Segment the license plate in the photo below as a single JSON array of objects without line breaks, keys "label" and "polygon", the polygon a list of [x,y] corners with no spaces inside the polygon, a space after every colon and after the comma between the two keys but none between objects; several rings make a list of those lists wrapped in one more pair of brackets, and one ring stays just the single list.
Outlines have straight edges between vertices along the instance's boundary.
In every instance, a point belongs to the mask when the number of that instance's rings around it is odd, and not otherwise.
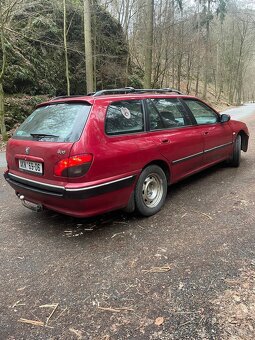
[{"label": "license plate", "polygon": [[36,162],[31,161],[19,160],[19,168],[23,170],[24,170],[41,174],[43,173],[42,167],[42,163]]}]

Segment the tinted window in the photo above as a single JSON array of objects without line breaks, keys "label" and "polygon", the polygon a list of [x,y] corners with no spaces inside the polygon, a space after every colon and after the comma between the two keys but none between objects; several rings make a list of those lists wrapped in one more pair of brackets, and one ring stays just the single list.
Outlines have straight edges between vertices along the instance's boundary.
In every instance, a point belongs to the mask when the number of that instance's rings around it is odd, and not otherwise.
[{"label": "tinted window", "polygon": [[186,120],[185,115],[184,109],[181,103],[176,99],[160,99],[156,98],[158,99],[151,99],[151,101],[153,105],[156,109],[165,128],[172,128],[179,127],[191,124]]},{"label": "tinted window", "polygon": [[41,141],[66,142],[74,142],[79,139],[87,119],[91,106],[82,104],[69,104],[66,103],[62,104],[56,104],[44,106],[37,109],[31,114],[17,130],[12,138],[19,139],[37,139]]},{"label": "tinted window", "polygon": [[218,120],[218,116],[213,110],[203,103],[199,101],[193,100],[185,100],[185,102],[188,106],[193,114],[196,120],[197,124],[213,124],[217,122]]},{"label": "tinted window", "polygon": [[106,119],[106,125],[105,130],[107,134],[114,135],[120,134],[140,132],[144,130],[144,123],[142,105],[141,101],[135,100],[131,101],[123,101],[115,102],[110,105],[107,110]]}]

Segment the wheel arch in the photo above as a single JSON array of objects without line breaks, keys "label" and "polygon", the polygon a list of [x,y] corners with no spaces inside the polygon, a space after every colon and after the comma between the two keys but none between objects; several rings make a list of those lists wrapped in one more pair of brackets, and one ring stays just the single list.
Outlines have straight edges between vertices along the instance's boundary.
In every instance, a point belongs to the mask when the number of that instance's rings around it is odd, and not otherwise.
[{"label": "wheel arch", "polygon": [[144,166],[142,170],[143,170],[149,166],[152,165],[156,165],[160,167],[161,167],[165,174],[166,175],[167,183],[170,184],[171,180],[171,172],[169,166],[166,161],[162,160],[154,160],[149,163],[148,163]]}]

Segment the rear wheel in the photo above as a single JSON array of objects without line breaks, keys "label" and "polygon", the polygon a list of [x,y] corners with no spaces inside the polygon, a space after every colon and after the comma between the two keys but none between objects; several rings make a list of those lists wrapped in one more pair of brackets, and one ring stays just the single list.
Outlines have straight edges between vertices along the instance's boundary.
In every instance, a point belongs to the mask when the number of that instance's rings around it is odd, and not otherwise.
[{"label": "rear wheel", "polygon": [[150,216],[157,213],[162,207],[165,201],[166,196],[167,192],[167,181],[166,176],[163,170],[159,166],[155,165],[151,165],[144,169],[139,178],[136,185],[135,192],[135,202],[137,211],[141,214],[145,216]]},{"label": "rear wheel", "polygon": [[233,151],[232,157],[229,163],[230,166],[237,167],[240,165],[241,157],[241,135],[237,135],[236,139],[235,139]]}]

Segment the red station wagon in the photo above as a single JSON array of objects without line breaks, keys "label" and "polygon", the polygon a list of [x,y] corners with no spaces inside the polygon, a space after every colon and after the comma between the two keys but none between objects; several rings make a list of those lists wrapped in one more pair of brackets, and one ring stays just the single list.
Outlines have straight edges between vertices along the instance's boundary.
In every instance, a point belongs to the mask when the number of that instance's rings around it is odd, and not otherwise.
[{"label": "red station wagon", "polygon": [[233,166],[239,166],[241,150],[247,152],[249,135],[247,127],[244,123],[231,120],[228,114],[220,114],[202,101],[194,97],[185,95],[171,89],[151,90],[141,90],[130,88],[112,90],[103,90],[86,96],[60,97],[39,105],[18,129],[8,143],[6,152],[7,162],[6,180],[12,186],[24,205],[38,211],[46,208],[77,217],[86,217],[117,209],[136,210],[144,216],[150,216],[158,212],[164,204],[167,192],[167,186],[219,162],[225,161]]}]

